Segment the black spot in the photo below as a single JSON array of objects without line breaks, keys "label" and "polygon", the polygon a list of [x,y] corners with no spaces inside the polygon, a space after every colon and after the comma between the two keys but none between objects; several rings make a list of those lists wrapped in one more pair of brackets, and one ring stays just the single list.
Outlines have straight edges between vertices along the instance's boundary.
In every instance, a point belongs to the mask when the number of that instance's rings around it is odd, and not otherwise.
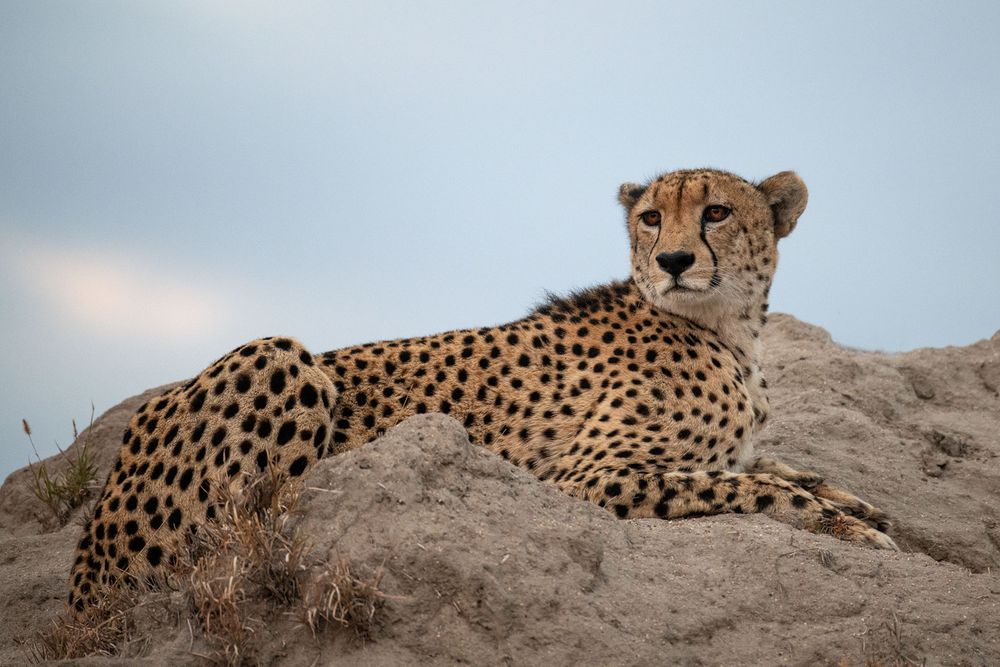
[{"label": "black spot", "polygon": [[299,397],[302,404],[306,407],[314,407],[318,401],[318,393],[313,385],[307,383],[301,389]]},{"label": "black spot", "polygon": [[629,512],[628,506],[621,504],[616,504],[614,507],[614,511],[619,518],[626,518]]},{"label": "black spot", "polygon": [[143,506],[143,508],[146,513],[151,515],[155,513],[158,507],[158,498],[154,496],[149,498]]},{"label": "black spot", "polygon": [[757,511],[761,512],[771,506],[774,502],[773,495],[765,494],[757,497],[756,502]]},{"label": "black spot", "polygon": [[283,423],[279,430],[277,437],[277,444],[280,446],[287,444],[294,436],[296,432],[296,422],[293,420]]},{"label": "black spot", "polygon": [[161,561],[162,555],[162,549],[158,546],[152,546],[146,551],[146,556],[150,564],[155,567],[159,565]]},{"label": "black spot", "polygon": [[309,462],[308,456],[301,456],[293,461],[289,468],[289,474],[292,476],[300,476],[305,470]]},{"label": "black spot", "polygon": [[286,339],[280,339],[275,342],[275,346],[280,349],[287,351],[291,349],[292,344],[290,340]]},{"label": "black spot", "polygon": [[221,467],[225,462],[229,460],[230,456],[230,447],[226,446],[219,450],[215,458],[214,462],[216,467]]},{"label": "black spot", "polygon": [[285,372],[281,369],[277,369],[272,374],[270,381],[270,388],[273,394],[279,394],[284,390],[286,383]]},{"label": "black spot", "polygon": [[697,494],[699,498],[704,501],[709,503],[714,502],[716,497],[715,492],[713,488],[706,488]]},{"label": "black spot", "polygon": [[146,543],[144,538],[142,536],[136,535],[128,542],[128,547],[130,551],[135,552],[140,552],[144,548]]},{"label": "black spot", "polygon": [[621,485],[616,482],[605,485],[605,495],[609,497],[616,497],[620,495],[621,491]]},{"label": "black spot", "polygon": [[210,492],[210,483],[208,479],[203,479],[199,486],[198,495],[199,501],[204,502],[208,499]]},{"label": "black spot", "polygon": [[201,438],[206,428],[207,424],[206,422],[200,422],[192,432],[191,439],[193,443],[197,443]]},{"label": "black spot", "polygon": [[211,442],[213,446],[217,446],[222,443],[228,433],[224,427],[219,427],[213,434]]},{"label": "black spot", "polygon": [[794,495],[791,500],[792,505],[797,508],[801,508],[806,506],[808,502],[808,498],[804,496],[800,495]]},{"label": "black spot", "polygon": [[192,468],[188,468],[182,474],[178,482],[178,486],[182,491],[187,489],[189,487],[193,477],[193,472],[194,472]]},{"label": "black spot", "polygon": [[239,393],[244,394],[250,391],[250,376],[245,373],[241,373],[236,379],[236,389]]}]

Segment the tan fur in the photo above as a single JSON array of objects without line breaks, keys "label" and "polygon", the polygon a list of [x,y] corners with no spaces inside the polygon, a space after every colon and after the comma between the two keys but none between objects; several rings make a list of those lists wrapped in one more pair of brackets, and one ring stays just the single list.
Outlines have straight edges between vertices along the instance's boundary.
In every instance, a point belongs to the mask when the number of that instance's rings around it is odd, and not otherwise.
[{"label": "tan fur", "polygon": [[[125,435],[121,452],[82,538],[71,576],[70,604],[84,610],[102,587],[151,577],[183,548],[188,533],[214,515],[212,488],[222,483],[239,487],[270,466],[298,478],[320,457],[359,447],[411,415],[429,412],[449,413],[465,425],[471,440],[575,496],[593,501],[624,518],[653,517],[668,518],[724,512],[762,512],[805,529],[883,548],[894,548],[884,514],[848,493],[821,483],[820,478],[753,455],[752,434],[767,417],[766,385],[759,367],[759,338],[777,258],[776,239],[792,231],[807,201],[805,185],[789,171],[756,185],[714,169],[667,173],[644,186],[623,185],[618,195],[626,210],[631,246],[632,280],[595,288],[566,299],[554,299],[525,318],[508,324],[363,345],[313,356],[293,339],[261,339],[237,348],[190,382],[141,407]],[[676,281],[658,265],[657,254],[691,252],[695,261]],[[706,205],[733,209],[726,221],[708,224],[701,221]],[[642,222],[640,215],[656,210],[662,218],[657,230]]]}]

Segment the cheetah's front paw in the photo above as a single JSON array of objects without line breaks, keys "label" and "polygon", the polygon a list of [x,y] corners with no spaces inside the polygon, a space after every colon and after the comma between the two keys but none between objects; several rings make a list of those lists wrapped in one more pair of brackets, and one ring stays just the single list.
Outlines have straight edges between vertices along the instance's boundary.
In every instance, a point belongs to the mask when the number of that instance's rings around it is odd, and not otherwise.
[{"label": "cheetah's front paw", "polygon": [[901,551],[891,537],[869,525],[864,521],[844,513],[838,512],[837,513],[826,516],[823,523],[823,531],[828,533],[842,540],[864,544],[873,548]]},{"label": "cheetah's front paw", "polygon": [[829,501],[841,512],[863,521],[870,526],[883,533],[888,532],[892,527],[892,522],[889,516],[883,511],[853,495],[836,487],[825,484],[821,484],[812,489],[813,494]]}]

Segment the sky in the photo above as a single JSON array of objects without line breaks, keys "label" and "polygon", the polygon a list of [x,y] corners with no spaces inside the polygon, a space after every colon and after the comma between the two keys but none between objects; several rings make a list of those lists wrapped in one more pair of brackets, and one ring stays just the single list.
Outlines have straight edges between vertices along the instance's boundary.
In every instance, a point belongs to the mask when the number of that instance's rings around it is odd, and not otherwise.
[{"label": "sky", "polygon": [[252,337],[287,333],[319,352],[350,344],[516,320],[546,296],[627,276],[628,248],[616,186],[678,168],[712,166],[758,180],[788,168],[798,171],[810,188],[810,203],[794,234],[785,240],[770,307],[824,327],[843,345],[890,351],[970,343],[1000,330],[1000,39],[1000,2],[604,2],[573,0],[538,2],[368,1],[350,2],[50,2],[2,0],[0,15],[0,478],[26,464],[32,452],[19,420],[28,419],[43,457],[71,443],[71,427],[150,387],[193,376],[218,356]]}]

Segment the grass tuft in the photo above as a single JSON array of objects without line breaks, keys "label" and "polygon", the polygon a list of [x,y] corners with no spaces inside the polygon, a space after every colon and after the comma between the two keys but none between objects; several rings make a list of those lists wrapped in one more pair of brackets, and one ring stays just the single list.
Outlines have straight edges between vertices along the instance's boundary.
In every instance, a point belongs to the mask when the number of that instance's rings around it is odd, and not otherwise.
[{"label": "grass tuft", "polygon": [[877,627],[867,627],[861,635],[862,647],[862,653],[865,667],[919,667],[926,664],[926,660],[915,656],[904,640],[902,623],[896,613],[892,611],[891,618],[885,619]]},{"label": "grass tuft", "polygon": [[123,588],[111,590],[83,614],[77,615],[66,612],[54,619],[49,629],[37,632],[26,642],[29,662],[34,663],[81,658],[87,656],[119,656],[125,652],[125,648],[133,639],[135,632],[134,609],[137,602],[135,591]]},{"label": "grass tuft", "polygon": [[276,474],[260,476],[241,492],[218,480],[212,485],[217,520],[202,525],[193,538],[191,548],[179,565],[179,572],[190,606],[199,620],[205,637],[219,648],[214,660],[228,664],[241,664],[253,651],[254,640],[265,626],[264,620],[279,606],[287,606],[298,598],[305,551],[305,541],[284,529],[298,499],[298,492]]},{"label": "grass tuft", "polygon": [[181,566],[190,605],[201,623],[203,635],[218,648],[212,660],[233,665],[251,660],[257,651],[262,632],[276,615],[290,613],[301,618],[314,636],[325,627],[351,628],[358,637],[367,637],[373,627],[384,596],[378,589],[381,573],[369,580],[354,576],[348,561],[333,564],[310,557],[307,541],[287,526],[296,511],[300,487],[276,472],[276,466],[269,466],[268,471],[239,492],[224,483],[213,483],[218,521],[204,524],[196,534],[189,556]]},{"label": "grass tuft", "polygon": [[[237,665],[256,662],[268,644],[274,622],[299,617],[314,636],[324,629],[347,628],[363,639],[370,635],[385,597],[379,589],[381,571],[368,580],[356,575],[347,560],[334,564],[311,556],[305,539],[289,526],[299,500],[299,487],[277,472],[266,472],[240,489],[226,477],[213,479],[211,502],[216,518],[201,525],[166,576],[154,585],[162,592],[153,594],[144,586],[133,590],[123,587],[110,589],[103,600],[80,616],[62,615],[47,632],[39,634],[29,642],[29,658],[34,662],[102,655],[137,654],[157,629],[148,627],[149,613],[137,620],[135,610],[158,600],[172,610],[168,615],[173,621],[154,620],[156,624],[173,623],[185,616],[193,617],[192,642],[196,633],[212,648],[208,654],[192,654],[217,664]],[[172,596],[161,591],[175,591]]]},{"label": "grass tuft", "polygon": [[[92,430],[88,427],[86,439],[70,452],[59,448],[59,456],[63,464],[60,471],[54,474],[50,471],[48,466],[41,458],[33,441],[30,425],[26,419],[22,419],[22,427],[29,440],[37,461],[33,464],[29,459],[29,468],[32,474],[33,494],[48,507],[59,526],[66,524],[73,510],[82,505],[92,492],[97,478],[98,468],[90,441]],[[74,419],[72,422],[74,441],[79,441],[79,433]],[[91,408],[90,425],[93,426],[94,408],[93,403]]]},{"label": "grass tuft", "polygon": [[342,559],[334,565],[321,568],[305,589],[300,604],[305,622],[314,636],[320,630],[333,624],[352,630],[360,638],[368,638],[374,628],[377,614],[386,596],[378,589],[384,572],[380,568],[371,578],[361,579],[354,574],[348,561]]}]

